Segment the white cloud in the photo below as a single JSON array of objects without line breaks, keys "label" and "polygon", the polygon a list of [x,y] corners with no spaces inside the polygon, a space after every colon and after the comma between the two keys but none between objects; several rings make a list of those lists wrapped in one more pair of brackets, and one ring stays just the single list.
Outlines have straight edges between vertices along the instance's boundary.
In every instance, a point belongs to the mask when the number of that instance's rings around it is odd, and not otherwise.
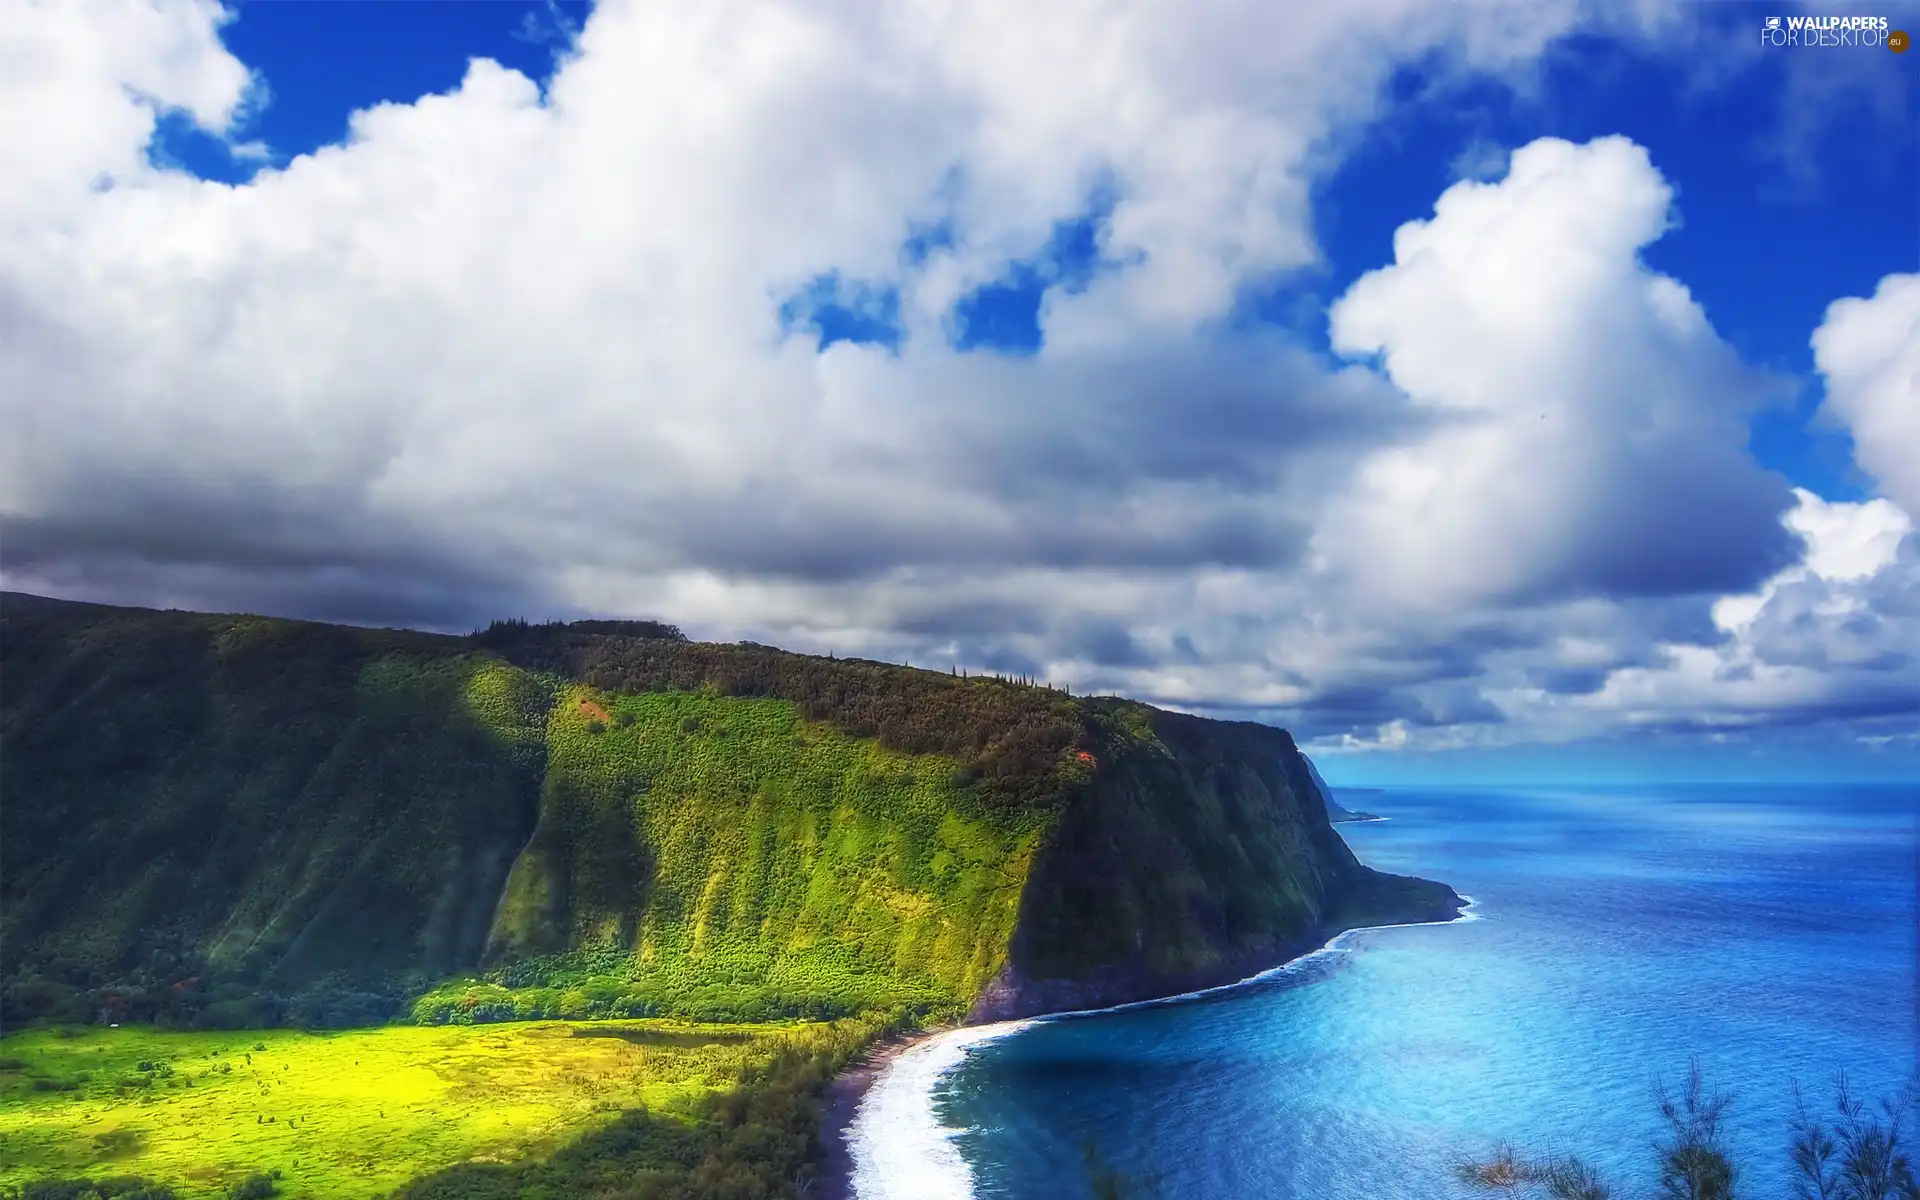
[{"label": "white cloud", "polygon": [[1855,461],[1876,478],[1882,491],[1910,515],[1920,517],[1920,274],[1893,274],[1883,277],[1871,298],[1845,298],[1832,303],[1813,339],[1816,363],[1826,382],[1825,414],[1845,424],[1853,436]]},{"label": "white cloud", "polygon": [[1901,541],[1913,530],[1912,522],[1902,510],[1883,498],[1859,503],[1829,503],[1805,489],[1795,488],[1796,507],[1783,516],[1783,524],[1801,538],[1806,546],[1801,561],[1770,579],[1756,592],[1723,596],[1714,603],[1713,616],[1717,627],[1730,632],[1748,628],[1783,586],[1813,579],[1848,585],[1872,578],[1897,560]]},{"label": "white cloud", "polygon": [[1503,181],[1456,183],[1439,198],[1433,219],[1403,225],[1394,238],[1395,263],[1361,278],[1330,311],[1335,348],[1350,355],[1378,355],[1386,375],[1439,424],[1427,438],[1383,450],[1363,465],[1355,506],[1322,529],[1326,558],[1402,604],[1442,609],[1476,601],[1600,592],[1614,595],[1703,590],[1752,583],[1778,565],[1787,548],[1776,519],[1788,502],[1785,482],[1760,471],[1745,451],[1745,411],[1765,395],[1766,382],[1742,366],[1680,283],[1643,266],[1637,253],[1671,225],[1671,188],[1640,146],[1615,136],[1581,146],[1546,138],[1518,150]]},{"label": "white cloud", "polygon": [[0,189],[0,219],[9,241],[64,226],[76,214],[72,197],[106,181],[134,183],[153,182],[144,154],[159,108],[179,109],[213,132],[224,132],[248,96],[250,74],[220,43],[217,30],[226,18],[219,5],[206,0],[169,4],[76,0],[70,2],[11,4],[0,27],[0,163],[5,163],[7,186]]},{"label": "white cloud", "polygon": [[[595,604],[653,608],[676,573],[835,572],[840,557],[911,567],[953,542],[977,560],[995,543],[1054,565],[1149,558],[1184,539],[1226,558],[1281,556],[1321,454],[1340,462],[1339,437],[1310,428],[1351,387],[1291,364],[1285,349],[1209,356],[1188,335],[1229,304],[1239,283],[1313,259],[1305,202],[1307,148],[1339,123],[1364,120],[1395,61],[1450,46],[1461,69],[1522,61],[1572,17],[1564,4],[1436,11],[1404,0],[1364,13],[1282,15],[1254,5],[1198,19],[1186,6],[1081,4],[1037,13],[1000,4],[825,8],[759,3],[600,6],[543,101],[531,80],[479,59],[456,92],[357,113],[349,140],[233,188],[143,166],[151,114],[120,91],[129,83],[218,127],[243,99],[247,71],[218,47],[219,9],[174,7],[159,29],[144,2],[125,10],[75,10],[7,29],[8,58],[45,64],[39,75],[12,76],[11,113],[89,105],[83,138],[58,120],[9,126],[6,166],[55,161],[0,248],[7,394],[4,505],[14,580],[85,571],[72,558],[279,571],[287,558],[391,572],[415,545],[423,572],[487,580],[592,576]],[[1103,183],[1116,189],[1107,249],[1140,264],[1049,308],[1049,353],[1005,366],[953,354],[937,329],[952,298],[1031,253]],[[821,357],[777,328],[779,301],[825,271],[897,285],[910,331],[900,358],[849,347]],[[1197,395],[1266,425],[1258,441],[1181,426]],[[914,225],[945,219],[955,236],[921,268],[901,268],[900,245]],[[1218,466],[1243,498],[1269,492],[1269,504],[1212,506]],[[1063,521],[1059,497],[1103,473]],[[88,190],[100,169],[121,180],[111,191]],[[1113,408],[1093,384],[1136,394]]]},{"label": "white cloud", "polygon": [[[1552,736],[1634,718],[1629,685],[1713,638],[1711,591],[1750,590],[1785,564],[1787,491],[1744,455],[1742,413],[1767,386],[1740,365],[1678,282],[1646,270],[1636,256],[1670,221],[1670,184],[1631,142],[1522,146],[1503,181],[1455,186],[1334,313],[1338,342],[1383,364],[1331,370],[1277,335],[1224,338],[1214,326],[1242,291],[1317,260],[1308,194],[1330,151],[1376,115],[1393,69],[1414,60],[1517,78],[1579,16],[1573,4],[1308,6],[1160,3],[817,5],[730,3],[601,4],[548,88],[481,59],[453,92],[356,114],[351,139],[231,188],[146,164],[156,103],[225,131],[256,85],[219,43],[217,7],[40,5],[0,27],[0,190],[0,512],[8,585],[109,599],[452,625],[513,612],[659,614],[698,632],[932,662],[957,659],[1199,707],[1223,703],[1389,742]],[[943,334],[955,300],[1030,256],[1101,187],[1116,197],[1100,248],[1126,267],[1046,297],[1044,349],[1030,359],[954,353]],[[898,351],[782,336],[779,304],[826,272],[897,292],[906,335]],[[1809,586],[1851,588],[1885,610],[1887,525],[1803,505],[1793,511],[1825,550],[1747,616],[1755,630]],[[952,243],[909,265],[901,245],[914,229],[945,222]]]},{"label": "white cloud", "polygon": [[1920,544],[1906,515],[1884,499],[1853,503],[1828,502],[1797,488],[1795,506],[1782,521],[1805,541],[1804,557],[1751,592],[1721,597],[1712,608],[1720,638],[1662,643],[1648,661],[1610,670],[1601,686],[1583,693],[1563,694],[1517,685],[1503,692],[1488,688],[1508,711],[1525,712],[1531,736],[1573,738],[1599,730],[1639,729],[1750,730],[1836,720],[1895,721],[1909,728],[1920,704],[1920,565]]}]

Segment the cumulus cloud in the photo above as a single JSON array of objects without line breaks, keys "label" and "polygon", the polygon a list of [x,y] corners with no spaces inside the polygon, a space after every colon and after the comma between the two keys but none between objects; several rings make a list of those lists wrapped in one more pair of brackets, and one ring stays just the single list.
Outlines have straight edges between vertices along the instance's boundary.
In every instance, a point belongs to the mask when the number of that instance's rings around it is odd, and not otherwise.
[{"label": "cumulus cloud", "polygon": [[[1275,568],[1298,556],[1310,501],[1360,449],[1361,429],[1395,425],[1395,398],[1369,378],[1329,376],[1295,348],[1251,342],[1209,353],[1193,330],[1229,307],[1241,283],[1315,258],[1306,208],[1308,146],[1337,124],[1365,119],[1395,62],[1442,49],[1465,70],[1521,62],[1572,18],[1560,4],[1434,12],[1410,0],[1361,16],[1088,4],[1015,19],[998,4],[880,8],[607,4],[596,10],[548,88],[480,59],[456,92],[356,113],[349,139],[233,188],[150,166],[141,155],[159,106],[220,127],[244,100],[250,76],[219,44],[220,9],[202,5],[124,23],[104,7],[9,27],[9,58],[45,66],[11,79],[10,112],[84,109],[91,141],[37,120],[8,126],[6,160],[34,167],[0,257],[9,405],[3,503],[12,580],[82,580],[96,563],[137,563],[177,579],[308,566],[416,587],[459,578],[482,600],[541,578],[549,607],[662,608],[694,580],[841,582],[965,567],[1164,570],[1209,563]],[[1102,253],[1132,267],[1048,298],[1046,353],[1018,361],[955,353],[944,336],[957,298],[1002,276],[1104,188],[1116,195],[1101,227]],[[903,349],[842,344],[823,355],[780,327],[781,303],[825,275],[897,290]],[[920,262],[903,262],[903,242],[932,223],[950,231]]]},{"label": "cumulus cloud", "polygon": [[1786,563],[1793,548],[1778,519],[1789,503],[1785,481],[1759,470],[1745,450],[1747,410],[1768,395],[1768,382],[1740,364],[1680,282],[1646,268],[1637,253],[1671,225],[1671,188],[1641,147],[1615,136],[1581,146],[1546,138],[1520,149],[1500,182],[1458,182],[1440,197],[1431,220],[1408,223],[1394,237],[1395,263],[1364,276],[1331,310],[1333,345],[1343,353],[1377,355],[1386,375],[1419,406],[1446,419],[1443,428],[1416,443],[1387,449],[1363,464],[1355,505],[1332,520],[1323,539],[1326,556],[1398,602],[1448,608],[1477,600],[1699,592],[1747,587]]},{"label": "cumulus cloud", "polygon": [[1780,725],[1821,718],[1904,718],[1903,729],[1920,710],[1920,665],[1913,650],[1920,642],[1920,546],[1910,535],[1914,525],[1901,510],[1884,500],[1831,504],[1804,490],[1796,490],[1796,506],[1786,521],[1806,542],[1805,560],[1771,578],[1755,593],[1724,598],[1715,605],[1714,619],[1727,636],[1718,646],[1674,646],[1664,666],[1619,671],[1600,692],[1568,702],[1573,711],[1598,710],[1626,723],[1728,728]]},{"label": "cumulus cloud", "polygon": [[1875,477],[1883,493],[1912,516],[1920,515],[1920,274],[1890,274],[1881,280],[1871,298],[1844,298],[1832,304],[1813,340],[1816,363],[1826,382],[1824,414],[1843,423],[1853,436],[1856,463]]},{"label": "cumulus cloud", "polygon": [[9,183],[0,193],[0,216],[11,242],[49,224],[60,229],[79,213],[71,201],[76,193],[122,181],[152,180],[153,174],[144,153],[161,111],[181,111],[210,132],[225,133],[256,86],[248,69],[224,50],[217,31],[230,17],[214,0],[194,0],[168,5],[92,0],[66,4],[30,4],[10,10],[0,42],[0,154]]},{"label": "cumulus cloud", "polygon": [[[1459,182],[1334,309],[1335,365],[1277,334],[1222,331],[1241,293],[1317,262],[1309,197],[1330,151],[1376,115],[1398,66],[1517,78],[1582,16],[1575,4],[1312,6],[1170,3],[794,5],[767,2],[600,4],[547,85],[478,59],[455,91],[355,113],[349,139],[230,187],[148,161],[156,111],[227,132],[264,85],[221,46],[216,5],[33,5],[0,36],[1,91],[0,458],[0,578],[8,586],[90,598],[462,629],[504,613],[662,615],[698,634],[1035,674],[1188,707],[1282,719],[1312,736],[1380,744],[1551,736],[1635,718],[1634,686],[1686,694],[1675,667],[1755,631],[1751,667],[1885,678],[1894,629],[1847,624],[1815,590],[1841,588],[1889,621],[1900,564],[1885,510],[1815,509],[1745,455],[1744,414],[1776,385],[1740,364],[1678,281],[1648,270],[1637,254],[1672,224],[1672,186],[1639,147],[1620,139],[1519,147],[1504,177]],[[956,349],[956,315],[971,295],[1018,275],[1069,222],[1089,223],[1098,268],[1045,291],[1035,353]],[[1865,428],[1894,402],[1872,363],[1889,306],[1829,318],[1831,405]],[[835,300],[894,330],[825,348],[798,311]],[[1785,664],[1800,605],[1851,639],[1826,666]],[[1748,596],[1738,630],[1714,623],[1720,594]]]}]

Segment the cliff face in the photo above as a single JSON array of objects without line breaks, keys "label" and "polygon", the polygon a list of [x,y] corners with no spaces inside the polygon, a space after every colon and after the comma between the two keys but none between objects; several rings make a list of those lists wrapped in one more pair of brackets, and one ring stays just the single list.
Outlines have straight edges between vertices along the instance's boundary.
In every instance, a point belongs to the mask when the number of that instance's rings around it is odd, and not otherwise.
[{"label": "cliff face", "polygon": [[239,617],[117,609],[0,595],[0,784],[0,1018],[119,1016],[194,1024],[355,1024],[408,1012],[423,1021],[664,1013],[724,1019],[827,1014],[895,1004],[979,1019],[1142,998],[1244,977],[1352,924],[1448,917],[1459,903],[1446,887],[1367,871],[1332,830],[1309,765],[1282,730],[1178,716],[1120,700],[1079,701],[1042,687],[686,641],[664,626],[511,627],[473,640]]},{"label": "cliff face", "polygon": [[1028,864],[1046,829],[1044,813],[991,810],[957,785],[951,759],[903,754],[799,717],[792,702],[665,691],[626,695],[565,687],[549,721],[547,773],[538,827],[506,880],[481,968],[503,991],[474,990],[462,982],[437,989],[414,1006],[421,1020],[453,1019],[465,1000],[510,1007],[538,1001],[515,990],[578,989],[588,1005],[743,1018],[846,1012],[893,1003],[950,1008],[977,993],[997,969],[1012,931]]},{"label": "cliff face", "polygon": [[974,1005],[973,1017],[983,1020],[1110,1005],[1234,982],[1315,947],[1341,929],[1375,923],[1452,919],[1462,903],[1445,885],[1376,872],[1360,864],[1331,825],[1316,773],[1285,731],[1258,724],[1211,721],[1110,700],[1090,704],[1090,720],[1099,731],[1103,758],[1093,786],[1070,799],[1029,880],[1006,967]]},{"label": "cliff face", "polygon": [[254,991],[296,994],[327,983],[338,1007],[417,985],[468,964],[482,948],[502,882],[537,818],[543,695],[517,695],[505,674],[450,640],[260,620],[132,611],[5,596],[0,612],[0,1005],[7,1016],[149,1014],[167,1005],[243,1019]]},{"label": "cliff face", "polygon": [[1312,761],[1307,759],[1307,768],[1313,785],[1322,799],[1328,819],[1332,824],[1377,820],[1382,819],[1372,814],[1346,809],[1336,801],[1331,789],[1320,775]]}]

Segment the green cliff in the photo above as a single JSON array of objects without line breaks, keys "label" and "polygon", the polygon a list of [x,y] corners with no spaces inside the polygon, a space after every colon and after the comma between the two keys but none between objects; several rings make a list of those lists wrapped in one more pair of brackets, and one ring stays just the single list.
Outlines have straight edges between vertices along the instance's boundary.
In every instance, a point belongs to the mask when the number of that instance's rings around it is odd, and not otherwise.
[{"label": "green cliff", "polygon": [[404,1015],[428,1024],[545,1016],[662,1015],[744,1021],[898,1008],[981,1017],[1160,995],[1250,974],[1349,924],[1450,917],[1459,902],[1446,887],[1366,870],[1333,831],[1307,764],[1282,730],[1184,717],[1118,699],[1082,700],[1029,684],[685,640],[672,627],[640,622],[504,623],[470,639],[235,616],[109,608],[4,594],[0,617],[0,1019],[147,1019],[186,1025],[359,1024]]}]

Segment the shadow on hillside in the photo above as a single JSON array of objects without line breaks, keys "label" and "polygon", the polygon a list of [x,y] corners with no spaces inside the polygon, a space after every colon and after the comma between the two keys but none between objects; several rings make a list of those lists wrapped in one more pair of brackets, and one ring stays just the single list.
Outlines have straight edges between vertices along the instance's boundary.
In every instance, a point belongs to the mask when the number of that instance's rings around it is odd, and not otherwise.
[{"label": "shadow on hillside", "polygon": [[378,1023],[394,1015],[403,997],[478,960],[503,878],[534,826],[544,765],[544,706],[502,700],[495,715],[470,702],[485,666],[462,640],[249,618],[115,610],[7,595],[0,616],[8,793],[31,801],[0,806],[0,933],[10,950],[0,988],[0,1022],[99,1020],[226,1028],[287,1023],[329,1027]]}]

